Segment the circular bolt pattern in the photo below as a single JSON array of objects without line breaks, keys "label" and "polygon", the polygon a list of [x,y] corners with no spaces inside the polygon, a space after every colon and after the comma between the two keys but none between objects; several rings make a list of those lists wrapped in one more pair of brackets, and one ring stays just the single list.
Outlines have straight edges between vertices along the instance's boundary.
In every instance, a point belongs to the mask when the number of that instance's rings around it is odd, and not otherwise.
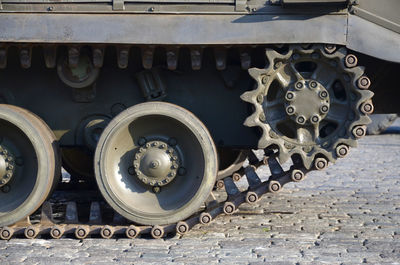
[{"label": "circular bolt pattern", "polygon": [[[14,174],[15,168],[14,160],[12,153],[4,146],[0,146],[0,187],[4,187],[10,181]],[[5,193],[9,192],[10,189],[5,188],[3,189],[1,190]]]},{"label": "circular bolt pattern", "polygon": [[367,115],[368,115],[372,114],[374,110],[374,106],[373,106],[372,102],[366,102],[361,105],[361,112]]},{"label": "circular bolt pattern", "polygon": [[292,171],[291,178],[293,181],[298,182],[304,179],[305,176],[303,172],[300,170],[295,169],[295,170]]},{"label": "circular bolt pattern", "polygon": [[[133,168],[138,179],[142,181],[144,184],[152,186],[164,186],[171,182],[176,176],[179,170],[182,175],[186,174],[186,169],[179,167],[179,159],[174,148],[161,141],[150,141],[140,148],[135,155],[133,163]],[[176,145],[177,142],[175,138],[170,138],[169,142]],[[152,190],[155,192],[159,192],[158,188]],[[132,169],[129,168],[128,171]]]},{"label": "circular bolt pattern", "polygon": [[358,79],[357,84],[358,88],[365,90],[369,88],[371,84],[371,82],[369,78],[365,76],[363,76]]},{"label": "circular bolt pattern", "polygon": [[341,144],[343,145],[338,145],[336,149],[336,153],[338,157],[342,158],[346,156],[347,155],[349,151],[349,147],[345,145]]},{"label": "circular bolt pattern", "polygon": [[353,132],[352,130],[354,136],[357,138],[360,138],[366,135],[366,126],[356,126],[355,128],[354,126]]},{"label": "circular bolt pattern", "polygon": [[224,213],[228,215],[233,214],[234,210],[235,212],[235,207],[233,203],[229,202],[226,202],[224,205],[223,209]]},{"label": "circular bolt pattern", "polygon": [[328,161],[324,158],[316,158],[314,164],[316,169],[318,170],[322,170],[326,168],[328,164]]},{"label": "circular bolt pattern", "polygon": [[207,224],[211,222],[212,218],[210,214],[208,213],[203,213],[199,216],[201,217],[199,218],[201,223],[203,224]]},{"label": "circular bolt pattern", "polygon": [[352,54],[348,54],[345,58],[345,64],[347,68],[352,68],[356,66],[357,66],[358,60],[356,56]]}]

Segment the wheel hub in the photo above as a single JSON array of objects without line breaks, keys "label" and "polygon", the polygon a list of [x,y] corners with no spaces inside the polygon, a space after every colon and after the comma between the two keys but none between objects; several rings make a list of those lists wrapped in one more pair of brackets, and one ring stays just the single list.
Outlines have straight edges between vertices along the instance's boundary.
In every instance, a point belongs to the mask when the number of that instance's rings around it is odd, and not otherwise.
[{"label": "wheel hub", "polygon": [[14,174],[15,165],[14,164],[14,160],[13,156],[9,150],[3,146],[0,145],[0,187],[1,187],[7,184],[11,179]]},{"label": "wheel hub", "polygon": [[310,123],[315,124],[322,120],[327,114],[329,110],[330,105],[329,93],[322,84],[314,80],[305,79],[305,80],[299,81],[292,85],[288,90],[285,95],[285,101],[286,113],[298,124],[302,125],[306,123]]},{"label": "wheel hub", "polygon": [[140,147],[136,154],[134,159],[133,164],[137,178],[142,182],[147,185],[154,186],[163,186],[168,184],[176,177],[179,166],[179,159],[176,150],[163,141],[151,141]]}]

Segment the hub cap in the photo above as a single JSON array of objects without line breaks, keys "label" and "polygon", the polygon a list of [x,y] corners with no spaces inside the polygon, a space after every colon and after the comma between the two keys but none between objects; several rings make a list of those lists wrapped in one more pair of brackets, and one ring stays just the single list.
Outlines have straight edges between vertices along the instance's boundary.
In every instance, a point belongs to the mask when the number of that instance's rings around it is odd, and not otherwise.
[{"label": "hub cap", "polygon": [[139,148],[135,156],[133,164],[137,178],[145,184],[152,186],[163,186],[171,182],[175,177],[177,173],[179,165],[179,160],[178,155],[174,148],[171,147],[166,143],[162,141],[150,141],[143,146]]}]

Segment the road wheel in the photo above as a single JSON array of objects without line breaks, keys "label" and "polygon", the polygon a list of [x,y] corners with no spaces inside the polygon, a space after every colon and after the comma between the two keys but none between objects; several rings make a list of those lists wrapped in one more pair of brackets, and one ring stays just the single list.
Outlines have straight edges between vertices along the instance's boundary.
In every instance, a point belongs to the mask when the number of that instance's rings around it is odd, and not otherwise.
[{"label": "road wheel", "polygon": [[1,129],[0,134],[0,226],[10,225],[28,216],[38,209],[50,194],[58,182],[61,169],[57,142],[54,135],[45,123],[40,118],[24,109],[17,107],[8,105],[0,104],[0,125]]},{"label": "road wheel", "polygon": [[197,211],[209,195],[215,183],[218,167],[217,151],[210,135],[203,123],[190,112],[178,106],[162,102],[150,102],[136,105],[124,111],[111,121],[102,134],[95,153],[95,177],[101,192],[108,203],[120,214],[130,220],[140,224],[150,225],[175,223],[188,217]]}]

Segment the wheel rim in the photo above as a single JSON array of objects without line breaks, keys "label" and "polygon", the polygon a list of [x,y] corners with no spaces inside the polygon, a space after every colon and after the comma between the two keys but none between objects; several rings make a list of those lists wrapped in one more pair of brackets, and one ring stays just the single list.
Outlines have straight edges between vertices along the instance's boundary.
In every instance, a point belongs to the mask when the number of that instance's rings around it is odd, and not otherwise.
[{"label": "wheel rim", "polygon": [[99,162],[95,165],[96,179],[105,198],[114,209],[127,218],[140,224],[164,224],[176,222],[189,216],[197,210],[208,196],[215,182],[217,170],[217,159],[215,147],[210,136],[205,127],[193,114],[175,105],[158,102],[137,105],[125,111],[115,118],[105,130],[100,139],[95,158]]},{"label": "wheel rim", "polygon": [[219,169],[217,179],[219,180],[231,175],[237,171],[242,167],[244,163],[247,158],[248,151],[246,150],[239,150],[228,148],[218,148],[219,160]]},{"label": "wheel rim", "polygon": [[11,177],[4,183],[0,189],[0,226],[12,224],[24,218],[38,209],[43,202],[48,196],[54,184],[57,170],[56,165],[57,156],[47,133],[48,128],[42,125],[41,121],[33,115],[22,109],[12,106],[0,105],[0,124],[1,156],[0,160],[8,162],[6,169],[9,171],[10,165],[13,165]]}]

